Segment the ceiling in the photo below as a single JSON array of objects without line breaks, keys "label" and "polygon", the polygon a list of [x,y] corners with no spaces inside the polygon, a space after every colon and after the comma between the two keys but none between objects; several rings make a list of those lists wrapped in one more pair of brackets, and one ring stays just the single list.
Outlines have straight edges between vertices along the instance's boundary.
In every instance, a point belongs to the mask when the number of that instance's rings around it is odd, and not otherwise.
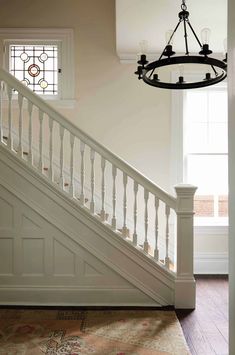
[{"label": "ceiling", "polygon": [[[169,29],[174,29],[178,21],[178,15],[182,1],[180,0],[116,0],[116,38],[117,52],[121,60],[129,60],[134,59],[140,50],[139,43],[142,40],[148,40],[148,53],[161,53],[166,43],[165,34]],[[192,25],[199,37],[202,29],[208,26],[211,30],[211,35],[210,46],[214,53],[221,53],[224,49],[223,42],[227,35],[227,0],[186,0],[186,4],[190,13],[189,19]],[[174,43],[174,50],[179,53],[185,52],[184,40],[182,28],[177,33]],[[191,34],[189,29],[189,51],[196,54],[199,50],[197,42]]]}]

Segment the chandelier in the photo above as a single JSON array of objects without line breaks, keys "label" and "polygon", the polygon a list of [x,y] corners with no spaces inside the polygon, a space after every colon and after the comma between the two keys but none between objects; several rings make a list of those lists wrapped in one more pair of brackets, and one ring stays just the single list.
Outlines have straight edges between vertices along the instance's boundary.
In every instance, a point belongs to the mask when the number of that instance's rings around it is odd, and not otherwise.
[{"label": "chandelier", "polygon": [[[146,54],[142,53],[137,63],[138,63],[137,71],[135,73],[138,77],[139,80],[143,80],[147,84],[156,87],[166,89],[188,89],[204,87],[215,84],[225,79],[227,75],[227,54],[225,60],[219,60],[210,56],[213,53],[209,47],[209,41],[210,29],[206,28],[202,30],[201,34],[202,40],[202,44],[200,41],[189,20],[189,13],[186,5],[185,0],[182,0],[181,10],[179,13],[179,20],[174,30],[167,32],[167,43],[158,60],[149,63],[146,58]],[[183,75],[183,64],[192,64],[203,65],[207,68],[210,67],[210,71],[207,69],[200,81],[190,82],[186,81]],[[160,68],[172,65],[179,65],[180,67],[178,80],[175,82],[168,82],[162,81],[158,72]],[[185,54],[183,55],[176,56],[172,45],[174,36],[181,24],[183,25],[185,48]],[[199,55],[192,55],[189,53],[188,34],[187,30],[191,31],[199,46]]]}]

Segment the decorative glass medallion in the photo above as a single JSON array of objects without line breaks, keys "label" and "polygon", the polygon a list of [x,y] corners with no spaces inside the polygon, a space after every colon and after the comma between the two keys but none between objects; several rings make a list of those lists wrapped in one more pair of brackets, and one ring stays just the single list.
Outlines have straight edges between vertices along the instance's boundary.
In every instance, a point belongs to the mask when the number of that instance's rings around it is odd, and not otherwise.
[{"label": "decorative glass medallion", "polygon": [[30,82],[29,81],[28,79],[25,79],[21,81],[23,85],[24,84],[26,86],[28,86]]},{"label": "decorative glass medallion", "polygon": [[46,89],[48,86],[47,80],[46,82],[44,79],[41,79],[39,82],[40,86],[42,89]]},{"label": "decorative glass medallion", "polygon": [[10,45],[10,71],[12,75],[13,75],[25,85],[29,87],[33,91],[38,94],[54,95],[58,94],[58,45]]},{"label": "decorative glass medallion", "polygon": [[35,77],[39,75],[40,73],[40,68],[39,66],[35,64],[31,64],[28,69],[28,72],[30,76]]},{"label": "decorative glass medallion", "polygon": [[29,59],[28,54],[24,52],[22,53],[21,53],[20,57],[23,62],[27,62]]},{"label": "decorative glass medallion", "polygon": [[48,58],[48,55],[46,53],[42,53],[39,57],[39,59],[41,62],[45,62]]}]

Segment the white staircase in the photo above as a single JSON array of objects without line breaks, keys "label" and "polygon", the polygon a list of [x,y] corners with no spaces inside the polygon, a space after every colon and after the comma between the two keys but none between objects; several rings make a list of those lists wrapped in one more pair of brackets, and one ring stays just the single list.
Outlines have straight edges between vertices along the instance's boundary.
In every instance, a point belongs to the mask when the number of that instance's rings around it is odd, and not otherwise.
[{"label": "white staircase", "polygon": [[193,198],[196,188],[190,185],[176,186],[176,197],[171,196],[118,157],[80,130],[7,72],[0,69],[0,221],[0,304],[71,305],[101,305],[114,306],[127,305],[154,306],[173,305],[177,308],[195,308],[195,283],[193,275]]}]

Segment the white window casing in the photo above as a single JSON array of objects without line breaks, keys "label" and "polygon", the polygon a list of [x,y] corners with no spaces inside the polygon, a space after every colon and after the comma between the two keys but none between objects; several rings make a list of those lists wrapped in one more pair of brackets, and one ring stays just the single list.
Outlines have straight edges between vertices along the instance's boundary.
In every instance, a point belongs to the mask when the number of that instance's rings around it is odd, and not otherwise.
[{"label": "white window casing", "polygon": [[44,98],[49,99],[58,100],[61,102],[73,102],[75,98],[74,60],[74,42],[73,29],[53,28],[0,28],[0,64],[4,69],[9,71],[9,50],[11,45],[44,45],[57,45],[59,53],[58,58],[58,67],[62,71],[58,74],[59,86],[58,95],[44,95]]}]

